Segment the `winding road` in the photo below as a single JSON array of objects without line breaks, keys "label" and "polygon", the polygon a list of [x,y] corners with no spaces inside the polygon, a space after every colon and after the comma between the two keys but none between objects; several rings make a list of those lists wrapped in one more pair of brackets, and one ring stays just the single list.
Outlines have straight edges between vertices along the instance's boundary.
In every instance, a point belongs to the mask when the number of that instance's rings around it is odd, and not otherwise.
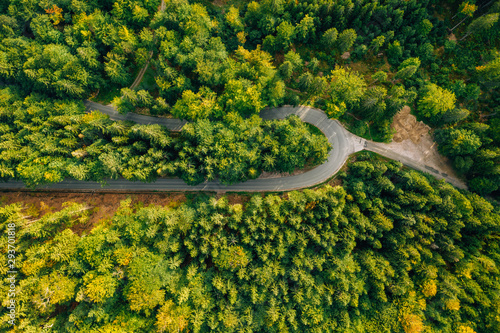
[{"label": "winding road", "polygon": [[[188,185],[183,180],[175,178],[161,178],[152,183],[135,182],[122,179],[109,180],[104,187],[100,183],[87,181],[68,180],[55,184],[39,187],[45,189],[74,190],[96,190],[100,189],[113,190],[152,191],[223,191],[248,192],[271,191],[286,191],[314,186],[327,180],[338,172],[351,154],[362,150],[369,150],[399,161],[408,166],[421,171],[430,173],[437,178],[442,178],[460,188],[467,188],[461,181],[415,161],[384,148],[384,144],[372,142],[359,137],[349,132],[336,120],[329,119],[323,111],[309,107],[301,106],[297,107],[283,106],[284,107],[265,109],[259,114],[265,120],[283,119],[290,115],[295,114],[303,121],[314,125],[324,133],[332,147],[326,162],[309,171],[297,175],[277,178],[266,179],[262,178],[231,185],[223,185],[216,181],[208,181],[195,186]],[[180,131],[186,122],[178,119],[160,118],[129,113],[125,115],[118,113],[112,106],[106,106],[90,101],[85,101],[87,112],[96,110],[106,114],[113,120],[124,120],[131,121],[141,124],[159,124],[166,127],[172,131]],[[0,189],[18,189],[25,188],[24,183],[17,181],[11,181],[4,183],[0,183]]]},{"label": "winding road", "polygon": [[[387,145],[363,139],[349,132],[336,120],[329,119],[322,110],[302,106],[296,107],[285,106],[277,108],[272,108],[261,111],[260,116],[266,120],[283,119],[290,115],[295,114],[303,121],[316,126],[327,138],[332,147],[326,162],[309,171],[297,175],[270,179],[260,178],[232,185],[223,185],[216,181],[208,181],[195,186],[188,185],[183,180],[176,178],[161,178],[152,183],[134,182],[123,179],[109,180],[105,186],[97,182],[70,180],[39,187],[44,189],[65,190],[95,190],[99,189],[114,190],[145,191],[244,191],[252,192],[263,191],[286,191],[314,186],[324,182],[337,173],[345,163],[350,154],[363,150],[368,150],[398,161],[409,167],[428,173],[439,179],[444,179],[455,186],[463,189],[467,188],[464,182],[447,174],[391,150]],[[96,110],[108,115],[112,120],[130,121],[140,124],[158,124],[165,127],[171,131],[180,131],[187,122],[179,119],[163,118],[146,116],[133,113],[121,114],[111,106],[107,106],[87,100],[84,102],[87,113]],[[25,189],[25,184],[20,181],[11,181],[0,184],[0,189]],[[150,59],[149,58],[145,65],[140,71],[130,89],[136,89],[148,67]],[[166,6],[165,1],[161,0],[158,11],[165,11]],[[154,51],[150,51],[150,58],[152,57]]]}]

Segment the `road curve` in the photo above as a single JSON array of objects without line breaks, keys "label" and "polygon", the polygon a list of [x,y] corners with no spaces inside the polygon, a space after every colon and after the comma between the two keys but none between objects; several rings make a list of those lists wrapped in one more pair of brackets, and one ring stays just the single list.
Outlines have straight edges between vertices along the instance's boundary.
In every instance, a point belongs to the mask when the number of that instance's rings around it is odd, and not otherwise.
[{"label": "road curve", "polygon": [[[261,191],[286,191],[308,187],[324,182],[336,173],[343,165],[350,154],[362,149],[362,139],[355,136],[344,129],[338,121],[329,119],[323,111],[307,107],[295,107],[285,106],[280,108],[266,109],[261,112],[261,117],[266,120],[277,119],[283,119],[292,114],[299,116],[303,121],[312,124],[320,129],[328,139],[333,149],[330,151],[327,162],[307,172],[297,175],[277,178],[249,180],[245,182],[231,185],[224,185],[216,181],[208,181],[194,186],[188,185],[181,179],[173,178],[161,178],[152,183],[135,182],[122,179],[108,180],[105,186],[96,182],[71,180],[39,187],[45,189],[80,190],[89,190],[104,189],[108,190],[157,191],[246,191],[250,192]],[[180,130],[185,123],[177,119],[160,118],[143,116],[135,114],[122,115],[111,107],[92,102],[85,102],[88,111],[98,110],[110,116],[114,120],[128,120],[144,124],[159,124],[167,126],[170,130]],[[19,181],[10,181],[0,184],[0,188],[18,189],[26,187]]]},{"label": "road curve", "polygon": [[[283,119],[290,115],[295,114],[303,121],[314,125],[324,133],[332,147],[327,160],[325,163],[311,170],[298,175],[277,178],[249,180],[245,182],[231,185],[224,185],[217,181],[209,181],[193,186],[186,184],[183,180],[176,178],[161,178],[152,183],[135,182],[122,179],[108,180],[104,186],[97,182],[69,180],[54,184],[39,187],[45,189],[72,190],[96,190],[100,189],[113,190],[146,191],[233,191],[237,192],[286,191],[314,186],[327,180],[338,172],[352,153],[366,149],[373,151],[390,158],[400,160],[404,165],[429,173],[429,168],[396,153],[381,148],[381,144],[365,140],[349,132],[336,120],[329,119],[323,111],[305,106],[294,107],[290,106],[277,107],[263,110],[260,115],[264,120]],[[113,120],[131,121],[141,124],[159,124],[166,127],[172,131],[180,131],[186,122],[176,119],[152,117],[129,113],[125,115],[118,113],[112,106],[106,106],[90,101],[84,101],[88,112],[96,110],[108,115]],[[0,183],[0,188],[7,189],[18,189],[25,188],[24,183],[17,181],[11,181],[4,183]],[[434,176],[441,178],[459,187],[464,188],[456,179],[434,172]]]}]

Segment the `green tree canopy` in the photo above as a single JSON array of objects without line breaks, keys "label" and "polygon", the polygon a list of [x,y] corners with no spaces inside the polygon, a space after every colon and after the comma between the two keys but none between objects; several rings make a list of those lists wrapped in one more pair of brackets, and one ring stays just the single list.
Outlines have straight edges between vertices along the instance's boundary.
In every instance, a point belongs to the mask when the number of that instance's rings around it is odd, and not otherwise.
[{"label": "green tree canopy", "polygon": [[481,145],[481,139],[475,134],[472,131],[463,129],[450,129],[448,130],[441,130],[436,132],[436,140],[439,144],[438,148],[440,152],[446,156],[466,155],[474,153]]},{"label": "green tree canopy", "polygon": [[438,119],[449,110],[454,109],[455,107],[456,99],[455,94],[448,90],[442,88],[435,84],[431,83],[426,85],[423,89],[421,96],[417,103],[417,110],[420,115],[428,119]]},{"label": "green tree canopy", "polygon": [[221,118],[222,114],[222,109],[217,102],[217,95],[208,88],[202,87],[198,93],[195,93],[190,90],[185,90],[182,95],[182,98],[178,99],[176,103],[172,108],[171,113],[177,118],[190,120],[205,119],[209,118],[212,119]]},{"label": "green tree canopy", "polygon": [[357,37],[357,32],[353,29],[347,29],[343,31],[338,35],[337,43],[338,47],[338,48],[341,53],[347,52],[354,44],[355,41]]},{"label": "green tree canopy", "polygon": [[345,112],[346,107],[354,107],[359,103],[366,90],[366,82],[359,74],[349,69],[342,68],[337,66],[328,77],[330,86],[329,90],[331,99],[327,105],[327,113],[333,117],[337,117]]}]

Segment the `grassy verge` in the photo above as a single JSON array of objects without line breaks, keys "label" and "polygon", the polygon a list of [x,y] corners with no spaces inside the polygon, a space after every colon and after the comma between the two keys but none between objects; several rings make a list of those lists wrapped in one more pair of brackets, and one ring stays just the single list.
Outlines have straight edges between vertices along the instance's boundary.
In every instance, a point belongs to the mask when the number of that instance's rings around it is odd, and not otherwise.
[{"label": "grassy verge", "polygon": [[116,87],[117,88],[105,89],[100,90],[96,96],[92,96],[89,100],[105,105],[106,105],[110,104],[115,97],[119,97],[120,95],[120,88]]},{"label": "grassy verge", "polygon": [[324,133],[315,126],[309,123],[305,123],[306,126],[311,133],[316,135],[320,135],[324,136]]},{"label": "grassy verge", "polygon": [[158,89],[155,79],[156,74],[156,70],[150,65],[144,74],[144,75],[141,81],[137,87],[136,90],[146,90],[153,94],[153,91]]}]

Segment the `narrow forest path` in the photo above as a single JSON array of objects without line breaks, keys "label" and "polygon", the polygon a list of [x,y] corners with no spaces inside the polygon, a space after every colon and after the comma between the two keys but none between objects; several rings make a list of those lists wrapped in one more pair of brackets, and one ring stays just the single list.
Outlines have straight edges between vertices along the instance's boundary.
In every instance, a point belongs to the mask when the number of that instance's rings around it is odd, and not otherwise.
[{"label": "narrow forest path", "polygon": [[[144,75],[148,68],[152,57],[154,53],[152,49],[149,53],[149,58],[144,66],[142,67],[131,86],[129,87],[131,90],[135,90],[139,85],[142,80]],[[162,0],[160,5],[159,7],[159,11],[162,12],[166,9],[166,4],[164,0]]]},{"label": "narrow forest path", "polygon": [[144,66],[139,72],[135,80],[130,87],[131,90],[135,90],[139,85],[143,78],[143,77],[149,66],[150,60],[151,59],[153,55],[153,51],[151,50],[149,54],[149,58]]}]

